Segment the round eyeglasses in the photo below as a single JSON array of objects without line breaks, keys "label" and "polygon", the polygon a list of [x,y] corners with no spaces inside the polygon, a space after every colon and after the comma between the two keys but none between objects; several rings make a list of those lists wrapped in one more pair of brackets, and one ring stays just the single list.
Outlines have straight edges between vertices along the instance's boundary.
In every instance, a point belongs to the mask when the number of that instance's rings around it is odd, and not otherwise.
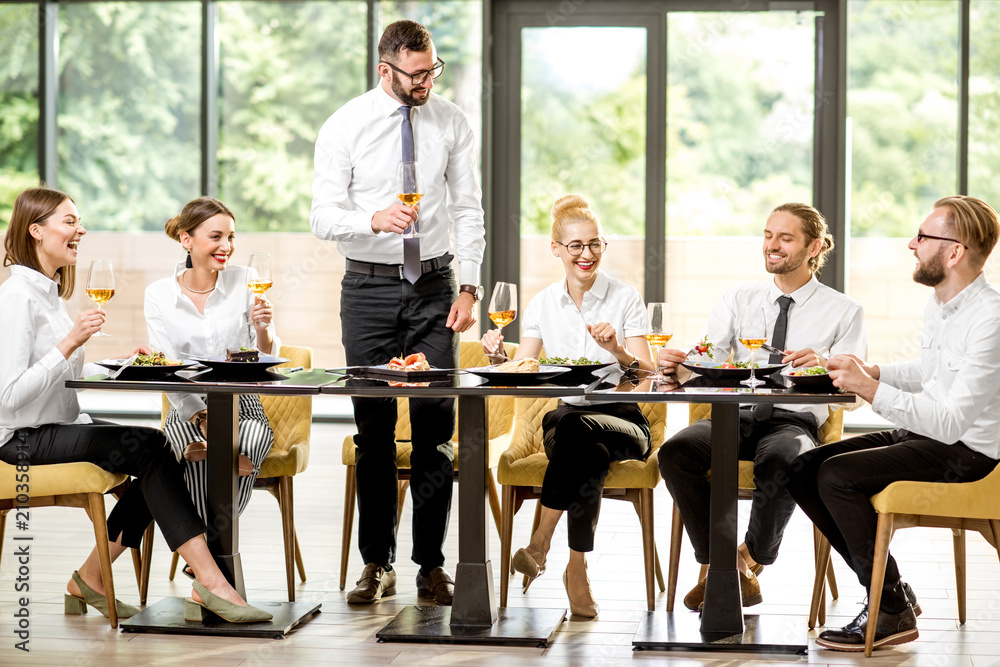
[{"label": "round eyeglasses", "polygon": [[608,242],[603,239],[586,244],[576,241],[567,244],[557,241],[555,242],[566,248],[570,255],[575,256],[581,255],[585,247],[589,247],[592,255],[601,255],[607,247]]},{"label": "round eyeglasses", "polygon": [[436,79],[442,74],[445,67],[445,63],[441,58],[437,58],[437,64],[432,68],[428,70],[424,70],[414,73],[406,72],[390,62],[383,60],[378,61],[383,64],[387,64],[390,68],[397,72],[406,76],[410,77],[412,85],[417,86],[425,82],[428,76],[432,79]]}]

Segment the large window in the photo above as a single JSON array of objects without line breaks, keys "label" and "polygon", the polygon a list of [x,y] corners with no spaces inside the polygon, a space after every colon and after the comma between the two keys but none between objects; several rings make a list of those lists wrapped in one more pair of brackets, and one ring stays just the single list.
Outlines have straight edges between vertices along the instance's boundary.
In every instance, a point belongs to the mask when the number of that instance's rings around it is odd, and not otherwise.
[{"label": "large window", "polygon": [[23,188],[38,184],[37,145],[39,127],[38,72],[38,6],[34,4],[0,4],[0,94],[0,231],[6,227],[14,198]]},{"label": "large window", "polygon": [[162,230],[163,223],[200,191],[199,125],[200,99],[200,4],[196,2],[105,2],[60,4],[59,65],[59,186],[86,205],[86,219],[90,230]]}]

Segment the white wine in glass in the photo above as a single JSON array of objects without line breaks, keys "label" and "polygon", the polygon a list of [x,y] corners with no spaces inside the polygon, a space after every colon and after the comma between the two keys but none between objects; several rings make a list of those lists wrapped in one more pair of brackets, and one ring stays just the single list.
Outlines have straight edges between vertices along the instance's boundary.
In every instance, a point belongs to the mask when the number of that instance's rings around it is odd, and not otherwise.
[{"label": "white wine in glass", "polygon": [[[247,285],[249,290],[259,297],[263,296],[266,291],[272,287],[273,283],[270,264],[270,254],[263,252],[252,252],[250,256],[249,269],[255,271],[257,275],[255,278],[249,278],[250,272],[248,269],[248,276]],[[261,322],[254,322],[259,326]]]},{"label": "white wine in glass", "polygon": [[[89,271],[86,290],[87,295],[95,302],[99,309],[115,295],[115,283],[112,264],[109,260],[92,260]],[[93,336],[98,337],[111,335],[99,330]]]},{"label": "white wine in glass", "polygon": [[654,365],[658,365],[657,354],[658,349],[666,345],[673,337],[669,303],[654,302],[647,305],[648,325],[648,332],[644,336],[650,345],[652,350]]},{"label": "white wine in glass", "polygon": [[497,282],[494,287],[487,313],[498,329],[498,334],[502,334],[502,329],[509,324],[516,318],[517,308],[517,288],[515,284],[504,282]]},{"label": "white wine in glass", "polygon": [[756,379],[754,367],[756,352],[766,341],[767,337],[766,321],[763,308],[758,306],[744,306],[739,309],[738,318],[738,327],[737,331],[739,340],[751,353],[749,362],[750,372],[750,377],[746,380],[741,381],[741,384],[748,386],[752,389],[765,383],[765,381]]},{"label": "white wine in glass", "polygon": [[[423,196],[423,184],[418,164],[414,162],[400,162],[398,169],[398,197],[403,204],[412,207],[419,203]],[[418,223],[414,222],[403,233],[403,238],[416,238],[420,236],[416,228]]]}]

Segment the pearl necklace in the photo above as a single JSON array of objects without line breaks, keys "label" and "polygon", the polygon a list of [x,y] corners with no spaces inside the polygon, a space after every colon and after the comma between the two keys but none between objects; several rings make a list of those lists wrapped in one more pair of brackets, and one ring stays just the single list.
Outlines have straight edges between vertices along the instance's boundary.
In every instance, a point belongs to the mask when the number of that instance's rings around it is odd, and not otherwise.
[{"label": "pearl necklace", "polygon": [[189,287],[185,279],[186,271],[181,274],[181,281],[184,287],[189,291],[196,294],[206,294],[211,292],[215,290],[216,286],[214,285],[210,288],[206,290],[195,290]]}]

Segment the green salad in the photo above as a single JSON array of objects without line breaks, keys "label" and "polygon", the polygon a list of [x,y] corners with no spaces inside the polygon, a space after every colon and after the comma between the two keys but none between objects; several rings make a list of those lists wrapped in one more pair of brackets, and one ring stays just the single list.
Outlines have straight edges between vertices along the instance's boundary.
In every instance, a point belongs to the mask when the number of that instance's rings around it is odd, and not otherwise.
[{"label": "green salad", "polygon": [[828,368],[821,366],[815,366],[813,367],[796,369],[789,372],[789,374],[795,376],[818,375],[824,375],[828,373]]},{"label": "green salad", "polygon": [[544,365],[597,365],[603,362],[589,359],[585,357],[580,357],[576,359],[570,359],[562,357],[545,357],[539,359],[539,364]]}]

